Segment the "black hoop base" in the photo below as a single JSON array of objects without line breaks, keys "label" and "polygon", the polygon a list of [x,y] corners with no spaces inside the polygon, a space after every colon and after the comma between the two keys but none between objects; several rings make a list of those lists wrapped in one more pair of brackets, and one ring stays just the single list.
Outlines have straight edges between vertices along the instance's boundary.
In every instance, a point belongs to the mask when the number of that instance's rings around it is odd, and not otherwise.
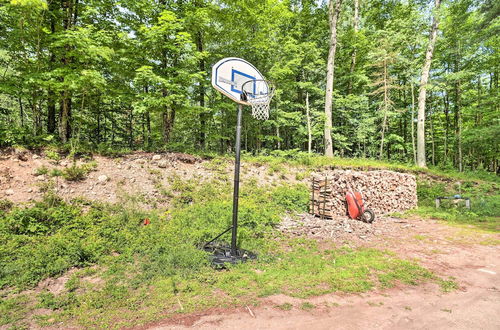
[{"label": "black hoop base", "polygon": [[210,253],[209,259],[213,267],[221,269],[226,268],[226,264],[237,264],[258,258],[255,254],[249,251],[241,249],[236,249],[235,254],[232,254],[232,250],[230,246],[226,243],[220,242],[215,242],[205,245],[203,248],[205,251]]}]

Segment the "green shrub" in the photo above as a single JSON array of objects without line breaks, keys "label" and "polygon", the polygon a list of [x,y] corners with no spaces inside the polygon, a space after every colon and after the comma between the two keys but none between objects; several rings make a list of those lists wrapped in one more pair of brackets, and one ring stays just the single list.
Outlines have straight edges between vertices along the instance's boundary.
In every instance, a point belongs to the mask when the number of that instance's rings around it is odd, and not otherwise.
[{"label": "green shrub", "polygon": [[62,171],[62,175],[66,180],[71,181],[79,181],[83,180],[87,177],[88,173],[95,169],[98,165],[94,162],[89,162],[91,163],[86,163],[78,166],[74,162],[72,166],[66,168]]},{"label": "green shrub", "polygon": [[12,201],[5,199],[0,199],[0,211],[7,211],[11,209],[13,207],[14,203]]},{"label": "green shrub", "polygon": [[45,175],[48,174],[49,170],[45,165],[42,166],[36,169],[35,173],[37,176],[41,175]]},{"label": "green shrub", "polygon": [[61,157],[57,151],[53,150],[49,150],[45,151],[45,156],[48,158],[57,162],[57,161],[61,160]]}]

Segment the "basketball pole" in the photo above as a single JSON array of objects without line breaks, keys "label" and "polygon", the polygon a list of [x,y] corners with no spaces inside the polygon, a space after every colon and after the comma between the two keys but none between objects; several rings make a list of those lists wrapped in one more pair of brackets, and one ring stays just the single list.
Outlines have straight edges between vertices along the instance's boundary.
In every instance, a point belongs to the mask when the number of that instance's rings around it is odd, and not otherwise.
[{"label": "basketball pole", "polygon": [[239,191],[240,163],[241,139],[241,129],[242,115],[243,105],[238,103],[237,121],[236,132],[235,155],[234,185],[233,196],[233,203],[232,226],[231,249],[231,255],[236,257],[237,253],[237,236],[238,214]]}]

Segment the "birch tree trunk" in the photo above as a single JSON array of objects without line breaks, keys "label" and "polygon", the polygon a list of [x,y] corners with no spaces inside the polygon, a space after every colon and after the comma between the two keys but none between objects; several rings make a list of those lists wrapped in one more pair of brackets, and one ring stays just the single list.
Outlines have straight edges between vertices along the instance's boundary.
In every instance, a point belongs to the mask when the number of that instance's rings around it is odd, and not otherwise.
[{"label": "birch tree trunk", "polygon": [[383,120],[381,132],[381,141],[379,153],[379,159],[382,159],[383,153],[384,142],[386,126],[387,126],[387,114],[389,106],[388,84],[387,60],[384,60],[384,77],[383,75],[384,83],[384,90],[383,111]]},{"label": "birch tree trunk", "polygon": [[[355,46],[354,48],[351,57],[350,76],[351,76],[348,82],[347,93],[347,94],[351,94],[353,85],[353,79],[352,75],[354,74],[356,63],[357,50]],[[359,0],[354,0],[354,14],[353,21],[354,34],[357,39],[357,35],[359,28]]]},{"label": "birch tree trunk", "polygon": [[412,82],[411,85],[411,96],[412,100],[411,109],[411,131],[412,143],[413,153],[414,163],[416,166],[417,162],[416,145],[415,140],[414,115],[415,101],[414,90],[414,86]]},{"label": "birch tree trunk", "polygon": [[310,93],[306,92],[306,117],[307,121],[308,141],[308,153],[311,154],[312,152],[312,139],[311,120],[310,114],[309,99],[309,94]]},{"label": "birch tree trunk", "polygon": [[329,0],[329,12],[330,34],[330,45],[328,57],[327,68],[326,97],[325,95],[325,125],[324,129],[325,151],[325,156],[329,157],[333,157],[333,146],[331,134],[332,126],[332,103],[334,76],[334,71],[335,57],[337,42],[337,23],[340,12],[342,0]]},{"label": "birch tree trunk", "polygon": [[426,167],[425,142],[425,115],[426,93],[426,89],[429,77],[430,70],[434,48],[437,37],[437,34],[439,22],[439,9],[441,0],[435,0],[433,21],[429,38],[429,43],[427,49],[421,76],[418,101],[418,112],[417,135],[417,167]]}]

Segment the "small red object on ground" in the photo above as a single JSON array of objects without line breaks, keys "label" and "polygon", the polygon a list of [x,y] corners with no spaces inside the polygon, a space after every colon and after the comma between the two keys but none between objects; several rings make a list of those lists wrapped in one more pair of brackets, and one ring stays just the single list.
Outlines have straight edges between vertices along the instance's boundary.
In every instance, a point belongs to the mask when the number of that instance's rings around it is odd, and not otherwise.
[{"label": "small red object on ground", "polygon": [[150,220],[147,218],[146,218],[143,223],[144,227],[145,226],[150,224]]}]

